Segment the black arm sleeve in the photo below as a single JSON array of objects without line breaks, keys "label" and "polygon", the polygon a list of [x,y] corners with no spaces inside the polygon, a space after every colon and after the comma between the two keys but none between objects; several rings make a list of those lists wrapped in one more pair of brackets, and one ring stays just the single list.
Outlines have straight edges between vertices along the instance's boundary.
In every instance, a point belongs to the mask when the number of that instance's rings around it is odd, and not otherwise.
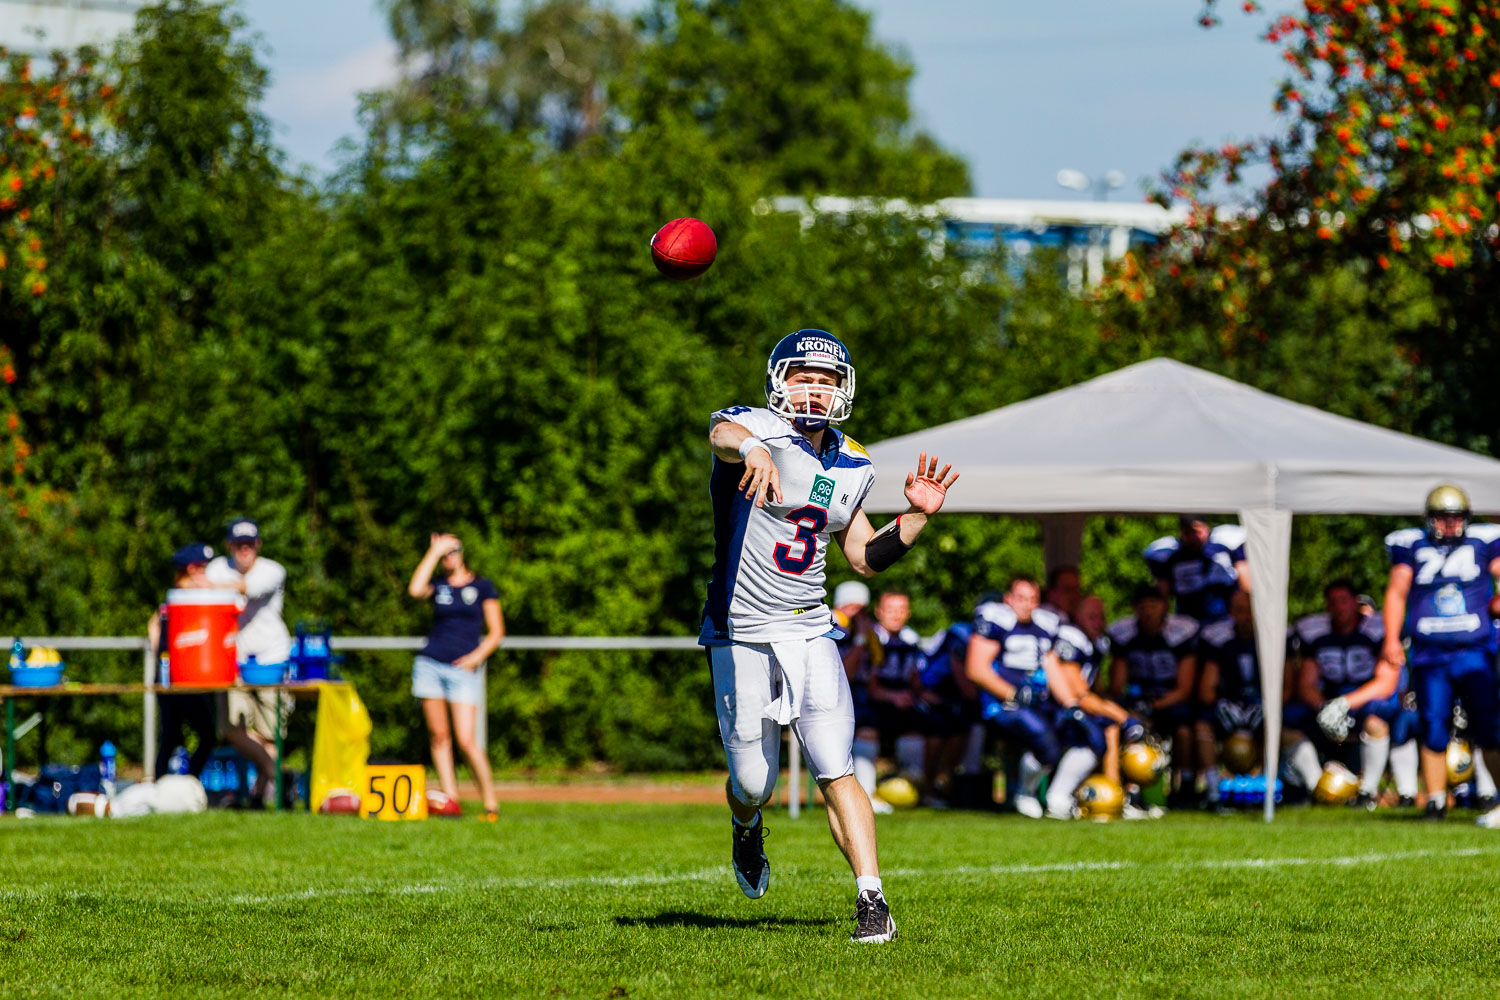
[{"label": "black arm sleeve", "polygon": [[904,556],[913,547],[901,541],[899,531],[899,518],[890,522],[875,533],[865,545],[865,562],[876,572],[884,571]]}]

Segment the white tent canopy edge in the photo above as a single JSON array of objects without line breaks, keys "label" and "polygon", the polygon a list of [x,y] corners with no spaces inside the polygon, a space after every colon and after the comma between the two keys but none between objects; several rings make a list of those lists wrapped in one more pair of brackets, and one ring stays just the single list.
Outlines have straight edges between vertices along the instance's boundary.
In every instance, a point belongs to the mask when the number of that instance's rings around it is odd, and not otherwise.
[{"label": "white tent canopy edge", "polygon": [[[952,463],[963,475],[944,508],[949,513],[1000,513],[1041,518],[1048,566],[1078,563],[1086,518],[1109,513],[1237,513],[1245,530],[1265,709],[1265,769],[1269,788],[1278,770],[1292,515],[1313,513],[1416,515],[1427,491],[1442,482],[1455,482],[1467,491],[1477,513],[1500,514],[1500,461],[1298,404],[1172,360],[1158,358],[993,411],[877,443],[868,450],[881,474],[863,506],[873,513],[904,511],[903,475],[922,451]],[[1274,795],[1266,795],[1266,819],[1274,816]]]}]

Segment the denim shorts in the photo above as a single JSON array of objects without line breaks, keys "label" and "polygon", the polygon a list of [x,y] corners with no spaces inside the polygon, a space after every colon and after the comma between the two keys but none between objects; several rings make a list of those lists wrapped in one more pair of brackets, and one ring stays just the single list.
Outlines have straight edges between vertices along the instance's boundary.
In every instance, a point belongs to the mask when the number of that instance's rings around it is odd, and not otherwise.
[{"label": "denim shorts", "polygon": [[412,695],[419,699],[438,699],[450,702],[477,706],[481,703],[483,692],[479,670],[467,670],[420,655],[415,658],[412,677]]}]

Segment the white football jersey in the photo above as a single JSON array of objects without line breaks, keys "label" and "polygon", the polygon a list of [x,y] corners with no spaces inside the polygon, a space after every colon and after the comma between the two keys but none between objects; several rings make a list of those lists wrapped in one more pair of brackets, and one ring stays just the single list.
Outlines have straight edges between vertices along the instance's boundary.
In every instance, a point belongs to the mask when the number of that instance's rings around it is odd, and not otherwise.
[{"label": "white football jersey", "polygon": [[825,556],[830,537],[848,526],[874,483],[874,472],[870,457],[862,447],[831,426],[824,434],[823,455],[814,454],[810,441],[786,419],[763,407],[733,406],[712,414],[711,426],[726,421],[738,423],[765,442],[778,469],[782,502],[767,497],[765,507],[758,507],[737,487],[745,471],[743,464],[714,460],[710,487],[715,523],[715,563],[705,606],[700,643],[718,646],[733,641],[760,643],[828,635],[836,628],[825,600]]}]

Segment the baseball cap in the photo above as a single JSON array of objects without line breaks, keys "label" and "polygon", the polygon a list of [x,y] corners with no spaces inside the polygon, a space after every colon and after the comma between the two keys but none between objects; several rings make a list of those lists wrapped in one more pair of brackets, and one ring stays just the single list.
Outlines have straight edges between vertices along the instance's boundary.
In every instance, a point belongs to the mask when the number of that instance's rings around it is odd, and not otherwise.
[{"label": "baseball cap", "polygon": [[859,581],[845,581],[836,587],[833,595],[832,606],[836,608],[852,604],[868,605],[872,596],[867,585]]},{"label": "baseball cap", "polygon": [[180,572],[193,564],[210,562],[214,557],[214,553],[211,547],[202,543],[191,543],[180,548],[172,555],[173,567]]},{"label": "baseball cap", "polygon": [[245,543],[258,541],[260,537],[260,530],[256,521],[248,518],[241,518],[230,522],[226,531],[226,540],[230,543]]}]

